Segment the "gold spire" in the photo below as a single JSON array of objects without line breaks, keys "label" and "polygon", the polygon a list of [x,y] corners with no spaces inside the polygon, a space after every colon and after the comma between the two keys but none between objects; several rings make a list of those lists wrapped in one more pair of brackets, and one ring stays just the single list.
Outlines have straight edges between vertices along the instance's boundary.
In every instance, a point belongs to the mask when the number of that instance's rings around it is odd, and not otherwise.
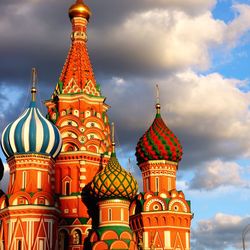
[{"label": "gold spire", "polygon": [[36,90],[37,77],[37,73],[36,68],[32,68],[32,89],[31,87],[32,100],[33,102],[36,101],[36,96],[37,88]]},{"label": "gold spire", "polygon": [[75,17],[81,17],[86,19],[89,20],[89,19],[92,14],[90,8],[82,1],[84,0],[76,0],[76,3],[72,5],[69,9],[69,15],[70,19],[73,19]]},{"label": "gold spire", "polygon": [[158,84],[156,84],[156,107],[155,105],[157,113],[158,114],[160,114],[160,107],[161,109],[160,102],[160,92]]},{"label": "gold spire", "polygon": [[111,127],[111,133],[112,147],[112,153],[115,154],[115,133],[114,122],[112,122]]}]

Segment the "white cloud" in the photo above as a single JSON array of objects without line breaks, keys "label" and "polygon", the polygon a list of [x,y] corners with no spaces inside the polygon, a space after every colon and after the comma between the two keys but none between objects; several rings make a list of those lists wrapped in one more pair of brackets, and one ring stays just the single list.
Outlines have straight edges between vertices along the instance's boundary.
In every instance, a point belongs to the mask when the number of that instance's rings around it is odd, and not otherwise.
[{"label": "white cloud", "polygon": [[[184,148],[184,154],[183,159],[186,164],[197,167],[203,162],[209,161],[220,158],[229,160],[236,159],[243,156],[245,157],[249,156],[250,142],[248,135],[250,135],[250,113],[248,108],[250,104],[250,94],[239,89],[246,82],[236,79],[224,78],[221,74],[215,73],[206,75],[198,74],[189,70],[181,73],[160,78],[153,80],[160,85],[161,112],[163,119],[169,127],[179,137]],[[118,92],[119,87],[110,79],[109,84],[105,84],[104,93],[112,93],[116,90],[116,95],[112,95],[108,98],[109,102],[116,109],[111,109],[118,122],[118,126],[123,132],[125,141],[131,145],[132,137],[135,144],[139,138],[149,127],[154,118],[155,110],[154,111],[155,91],[152,85],[153,81],[150,79],[125,79],[121,89]],[[133,137],[136,131],[137,135]]]},{"label": "white cloud", "polygon": [[203,189],[210,190],[215,189],[222,186],[245,187],[250,187],[250,181],[243,179],[242,174],[244,170],[240,165],[234,162],[224,162],[220,160],[213,160],[213,161],[202,164],[195,172],[193,177],[189,183],[189,188],[194,189]]},{"label": "white cloud", "polygon": [[240,91],[239,86],[246,83],[235,79],[228,79],[217,73],[205,75],[199,75],[191,71],[187,71],[171,77],[158,81],[161,89],[161,94],[162,110],[166,114],[168,125],[176,131],[184,145],[184,153],[187,152],[184,157],[190,157],[190,153],[193,158],[192,164],[202,161],[206,161],[213,158],[236,158],[249,155],[250,141],[248,136],[250,133],[250,113],[248,108],[250,104],[249,92]]},{"label": "white cloud", "polygon": [[[246,225],[249,223],[250,217],[242,217],[235,215],[230,215],[219,213],[217,213],[213,218],[199,221],[197,227],[192,230],[192,248],[202,250],[219,250],[228,249],[230,246],[234,249],[242,249],[242,232]],[[247,242],[248,237],[246,237]]]},{"label": "white cloud", "polygon": [[234,4],[233,7],[232,7],[235,13],[236,18],[229,23],[227,27],[225,35],[225,39],[228,45],[229,46],[233,47],[237,44],[239,37],[249,31],[250,23],[249,25],[250,13],[250,6],[245,4]]},{"label": "white cloud", "polygon": [[9,167],[7,163],[4,163],[4,174],[2,180],[0,182],[0,189],[1,189],[5,192],[7,192],[7,189],[9,181]]},{"label": "white cloud", "polygon": [[189,68],[193,68],[200,70],[206,70],[210,68],[211,64],[211,50],[217,48],[216,53],[221,50],[224,53],[230,54],[231,49],[235,48],[239,44],[239,39],[249,31],[250,27],[250,6],[239,4],[233,7],[236,14],[234,19],[228,24],[221,20],[215,20],[210,10],[200,13],[199,15],[193,16],[180,9],[154,8],[144,11],[133,12],[120,23],[116,24],[111,28],[99,30],[99,29],[94,30],[92,34],[94,43],[94,48],[101,51],[117,51],[117,53],[112,53],[105,55],[106,59],[111,58],[121,65],[126,62],[126,67],[131,68],[140,66],[144,72],[148,70],[181,70]]}]

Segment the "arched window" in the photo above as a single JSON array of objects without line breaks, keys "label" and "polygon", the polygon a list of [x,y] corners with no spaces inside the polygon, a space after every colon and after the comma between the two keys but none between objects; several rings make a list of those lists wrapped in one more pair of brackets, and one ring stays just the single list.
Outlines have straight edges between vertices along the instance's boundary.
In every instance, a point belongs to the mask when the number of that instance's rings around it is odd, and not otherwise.
[{"label": "arched window", "polygon": [[17,250],[22,250],[22,240],[17,240]]},{"label": "arched window", "polygon": [[58,241],[59,243],[59,250],[68,250],[68,244],[69,238],[68,234],[66,230],[61,230],[59,233]]},{"label": "arched window", "polygon": [[69,182],[65,182],[65,195],[69,196],[70,194],[70,183]]},{"label": "arched window", "polygon": [[78,230],[74,230],[73,235],[73,244],[76,245],[80,245],[81,243],[81,234],[80,230],[76,229]]}]

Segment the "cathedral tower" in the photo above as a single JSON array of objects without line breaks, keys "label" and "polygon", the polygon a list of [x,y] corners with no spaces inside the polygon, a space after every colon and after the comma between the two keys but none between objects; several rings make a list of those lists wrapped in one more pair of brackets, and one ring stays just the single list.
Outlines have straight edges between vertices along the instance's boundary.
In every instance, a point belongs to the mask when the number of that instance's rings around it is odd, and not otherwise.
[{"label": "cathedral tower", "polygon": [[57,200],[55,196],[55,175],[54,177],[55,157],[59,154],[62,144],[60,133],[56,126],[43,117],[36,105],[36,89],[35,85],[36,79],[36,73],[33,68],[33,85],[31,90],[32,96],[32,100],[29,106],[19,118],[7,126],[3,132],[2,136],[1,145],[4,153],[5,153],[10,170],[10,178],[7,195],[2,195],[0,199],[0,218],[2,223],[0,234],[0,249],[18,250],[27,249],[57,249],[57,236],[56,232],[60,213]]},{"label": "cathedral tower", "polygon": [[190,208],[190,202],[186,200],[183,191],[176,191],[176,173],[180,161],[182,157],[182,147],[178,139],[170,129],[166,125],[161,117],[159,98],[157,98],[156,111],[155,119],[150,127],[139,140],[136,149],[136,156],[138,164],[142,173],[143,185],[143,192],[139,194],[133,202],[130,209],[130,224],[133,230],[136,232],[140,248],[145,250],[156,249],[162,250],[169,249],[190,250],[190,227],[192,216]]},{"label": "cathedral tower", "polygon": [[137,249],[136,238],[129,225],[129,208],[131,200],[136,196],[138,190],[138,186],[136,181],[132,175],[124,169],[122,168],[117,159],[115,151],[115,147],[114,136],[112,142],[112,152],[111,157],[106,167],[96,175],[93,181],[90,185],[90,195],[96,199],[98,210],[98,214],[95,215],[98,219],[97,225],[93,225],[93,229],[90,238],[90,244],[89,249],[98,250],[113,250],[117,249],[122,250],[129,250],[127,249],[135,250]]},{"label": "cathedral tower", "polygon": [[55,177],[57,181],[55,187],[55,191],[60,200],[61,217],[59,234],[60,238],[60,246],[66,246],[70,249],[82,249],[83,242],[91,226],[87,209],[81,199],[81,194],[82,190],[93,178],[100,169],[107,164],[111,151],[110,129],[108,118],[106,113],[109,107],[105,102],[105,98],[101,94],[100,87],[96,82],[87,49],[87,26],[91,13],[89,8],[82,0],[78,0],[69,8],[69,15],[72,25],[71,42],[71,46],[60,77],[55,90],[50,100],[46,101],[48,112],[47,118],[57,126],[62,136],[63,143],[61,152],[56,161],[55,172]]}]

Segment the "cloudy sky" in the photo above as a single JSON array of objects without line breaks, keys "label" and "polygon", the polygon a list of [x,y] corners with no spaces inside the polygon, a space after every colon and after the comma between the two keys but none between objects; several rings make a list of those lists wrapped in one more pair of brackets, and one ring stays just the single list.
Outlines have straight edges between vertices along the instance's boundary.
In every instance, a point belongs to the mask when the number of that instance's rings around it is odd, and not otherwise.
[{"label": "cloudy sky", "polygon": [[[91,7],[93,15],[90,21],[88,32],[89,41],[88,46],[97,81],[102,87],[102,92],[111,108],[109,112],[110,119],[116,123],[120,160],[126,168],[128,158],[132,158],[132,167],[135,175],[140,179],[140,173],[137,168],[134,156],[134,149],[139,138],[150,125],[155,115],[155,83],[159,84],[163,119],[179,138],[184,148],[184,156],[179,168],[177,188],[184,190],[187,199],[191,199],[194,216],[192,227],[192,249],[199,250],[241,249],[241,232],[250,221],[250,68],[250,0],[104,0],[90,0],[86,3]],[[69,48],[71,26],[66,13],[73,0],[0,0],[0,131],[23,111],[29,101],[30,73],[33,66],[37,67],[39,74],[39,101],[40,109],[46,112],[43,103],[52,93],[59,76]],[[6,158],[0,153],[3,160]],[[250,232],[247,237],[250,241]]]}]

